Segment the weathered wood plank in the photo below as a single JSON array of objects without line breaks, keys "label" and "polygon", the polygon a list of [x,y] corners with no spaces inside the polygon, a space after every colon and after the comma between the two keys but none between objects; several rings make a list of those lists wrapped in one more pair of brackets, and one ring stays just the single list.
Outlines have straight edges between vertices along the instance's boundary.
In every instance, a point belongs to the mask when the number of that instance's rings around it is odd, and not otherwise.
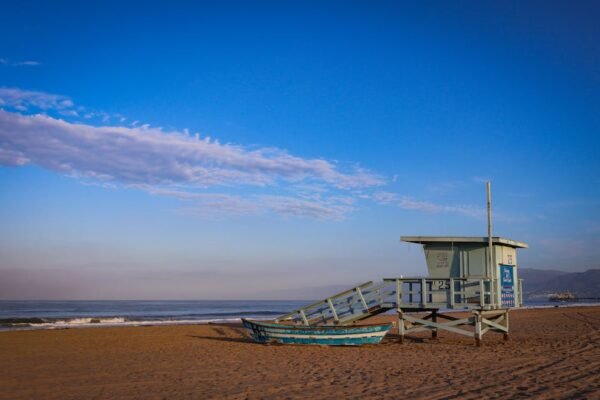
[{"label": "weathered wood plank", "polygon": [[333,316],[335,321],[337,322],[339,321],[339,317],[338,316],[335,308],[331,299],[332,298],[328,298],[327,301],[331,310]]},{"label": "weathered wood plank", "polygon": [[497,323],[492,321],[485,318],[482,318],[482,322],[487,325],[497,330],[504,332],[508,332],[508,329],[505,327]]}]

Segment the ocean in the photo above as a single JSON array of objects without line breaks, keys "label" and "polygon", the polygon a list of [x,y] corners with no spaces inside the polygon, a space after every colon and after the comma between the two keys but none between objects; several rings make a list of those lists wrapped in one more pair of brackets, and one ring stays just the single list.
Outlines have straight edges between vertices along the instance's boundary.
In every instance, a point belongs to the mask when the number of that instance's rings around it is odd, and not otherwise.
[{"label": "ocean", "polygon": [[[256,319],[271,319],[312,303],[312,301],[259,301],[253,300],[217,301],[207,300],[185,301],[32,301],[0,301],[0,331],[13,330],[52,329],[79,327],[168,325],[231,322],[239,321],[241,317]],[[525,302],[525,307],[544,307],[578,305],[583,303],[560,303],[543,301]]]},{"label": "ocean", "polygon": [[243,317],[258,319],[270,319],[309,304],[309,301],[258,301],[254,300],[218,301],[205,300],[189,301],[35,301],[0,301],[0,330],[33,329],[51,329],[75,327],[122,326],[189,324],[238,321]]}]

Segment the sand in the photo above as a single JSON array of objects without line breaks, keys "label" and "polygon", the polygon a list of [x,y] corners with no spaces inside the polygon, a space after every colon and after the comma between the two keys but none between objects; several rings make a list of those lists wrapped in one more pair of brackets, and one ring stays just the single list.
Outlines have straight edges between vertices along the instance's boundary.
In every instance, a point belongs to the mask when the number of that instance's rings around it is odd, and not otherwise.
[{"label": "sand", "polygon": [[511,311],[511,337],[506,343],[498,332],[485,334],[482,348],[475,347],[473,339],[443,332],[434,340],[424,335],[400,345],[391,334],[381,344],[362,347],[339,347],[262,345],[251,343],[241,327],[233,325],[210,325],[102,328],[8,332],[0,332],[0,398],[7,399],[221,399],[292,399],[299,398],[322,399],[344,398],[353,399],[438,399],[522,398],[531,397],[543,399],[600,398],[600,306]]}]

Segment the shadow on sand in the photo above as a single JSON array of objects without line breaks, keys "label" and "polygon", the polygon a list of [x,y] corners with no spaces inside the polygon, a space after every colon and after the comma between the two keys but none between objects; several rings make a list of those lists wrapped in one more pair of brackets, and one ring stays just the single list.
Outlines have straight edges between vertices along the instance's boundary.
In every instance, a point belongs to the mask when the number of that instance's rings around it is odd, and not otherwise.
[{"label": "shadow on sand", "polygon": [[252,344],[256,343],[250,338],[242,337],[235,338],[237,337],[214,336],[210,336],[190,335],[185,335],[188,337],[199,339],[211,340],[218,341],[230,342],[243,343]]}]

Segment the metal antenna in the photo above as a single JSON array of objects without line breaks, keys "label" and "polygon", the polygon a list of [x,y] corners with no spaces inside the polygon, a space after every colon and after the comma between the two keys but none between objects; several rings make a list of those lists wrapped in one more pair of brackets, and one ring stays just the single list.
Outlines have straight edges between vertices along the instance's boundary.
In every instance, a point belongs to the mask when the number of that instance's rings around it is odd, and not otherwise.
[{"label": "metal antenna", "polygon": [[486,181],[487,191],[487,214],[488,236],[488,247],[489,245],[488,254],[488,264],[487,277],[491,279],[492,273],[492,264],[493,260],[492,251],[493,250],[492,243],[492,230],[491,207],[491,186],[490,181]]}]

